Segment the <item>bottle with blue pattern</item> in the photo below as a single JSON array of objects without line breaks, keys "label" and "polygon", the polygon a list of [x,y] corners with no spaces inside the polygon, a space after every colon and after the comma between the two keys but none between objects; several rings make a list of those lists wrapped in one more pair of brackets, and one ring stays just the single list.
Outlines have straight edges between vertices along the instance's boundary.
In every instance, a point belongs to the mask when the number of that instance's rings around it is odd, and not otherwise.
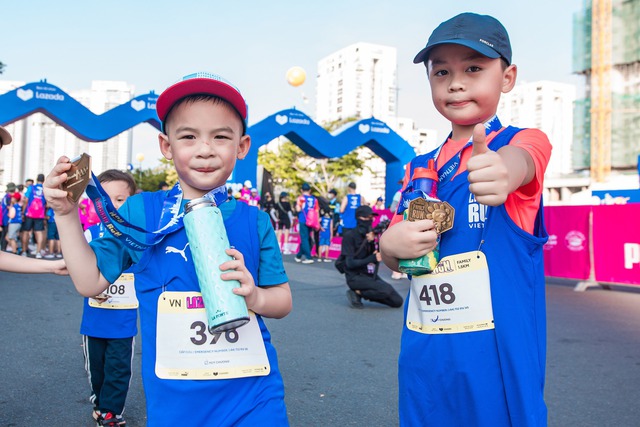
[{"label": "bottle with blue pattern", "polygon": [[193,259],[198,280],[205,308],[210,333],[216,333],[238,328],[249,322],[249,315],[244,297],[233,293],[233,289],[241,286],[237,280],[221,280],[222,271],[218,268],[221,264],[232,259],[225,251],[230,248],[226,230],[220,210],[211,199],[204,197],[190,200],[185,207],[184,224]]}]

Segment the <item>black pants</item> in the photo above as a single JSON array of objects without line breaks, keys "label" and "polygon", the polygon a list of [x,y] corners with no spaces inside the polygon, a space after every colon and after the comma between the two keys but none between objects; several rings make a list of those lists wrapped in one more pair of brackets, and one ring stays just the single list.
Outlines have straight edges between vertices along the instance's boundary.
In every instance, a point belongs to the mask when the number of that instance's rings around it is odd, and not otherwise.
[{"label": "black pants", "polygon": [[130,383],[132,366],[133,349],[135,344],[134,338],[108,339],[83,336],[85,367],[88,375],[91,388],[91,395],[90,399],[95,408],[103,412],[112,412],[118,416],[122,416]]},{"label": "black pants", "polygon": [[380,278],[376,275],[375,277],[367,274],[349,273],[347,275],[347,284],[351,290],[360,291],[360,295],[365,299],[387,305],[394,308],[401,307],[403,303],[403,299],[392,286]]},{"label": "black pants", "polygon": [[6,235],[7,235],[9,227],[7,223],[6,225],[2,226],[2,230],[0,232],[0,249],[1,251],[5,251],[7,247],[8,242],[6,240]]}]

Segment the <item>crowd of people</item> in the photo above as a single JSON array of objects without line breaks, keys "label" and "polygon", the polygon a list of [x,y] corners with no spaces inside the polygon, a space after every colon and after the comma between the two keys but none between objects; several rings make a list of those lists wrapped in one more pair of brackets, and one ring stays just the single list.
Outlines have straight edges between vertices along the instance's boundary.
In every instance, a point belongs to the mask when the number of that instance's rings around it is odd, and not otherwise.
[{"label": "crowd of people", "polygon": [[[59,259],[63,257],[61,249],[54,210],[47,206],[43,193],[44,174],[39,174],[35,183],[32,179],[26,179],[24,184],[8,183],[1,201],[1,211],[0,232],[1,250],[26,257],[29,256],[38,259]],[[83,197],[78,204],[78,211],[83,229],[85,230],[100,223],[94,204],[87,197]]]}]

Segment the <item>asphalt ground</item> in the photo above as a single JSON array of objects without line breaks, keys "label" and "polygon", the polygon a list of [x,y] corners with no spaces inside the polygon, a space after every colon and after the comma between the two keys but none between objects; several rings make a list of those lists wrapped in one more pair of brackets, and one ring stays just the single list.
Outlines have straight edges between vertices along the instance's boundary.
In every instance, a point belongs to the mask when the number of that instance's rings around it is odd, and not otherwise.
[{"label": "asphalt ground", "polygon": [[[366,302],[363,310],[352,309],[347,305],[345,280],[330,263],[296,264],[291,256],[285,256],[285,262],[294,298],[294,311],[284,319],[267,321],[278,353],[286,389],[286,399],[291,426],[397,426],[397,361],[402,321],[402,309],[394,309]],[[584,292],[575,292],[571,281],[549,280],[547,288],[548,325],[548,349],[546,395],[550,426],[640,426],[638,387],[640,383],[640,289],[617,287],[611,290],[592,288]],[[79,328],[83,300],[75,291],[69,278],[49,275],[22,275],[0,272],[0,327],[2,342],[0,349],[0,426],[90,426],[89,384],[84,369]],[[125,414],[129,427],[145,425],[145,406],[140,373],[141,342],[137,340],[133,376]],[[389,270],[382,266],[381,274],[404,296],[408,289],[408,280],[391,281]]]}]

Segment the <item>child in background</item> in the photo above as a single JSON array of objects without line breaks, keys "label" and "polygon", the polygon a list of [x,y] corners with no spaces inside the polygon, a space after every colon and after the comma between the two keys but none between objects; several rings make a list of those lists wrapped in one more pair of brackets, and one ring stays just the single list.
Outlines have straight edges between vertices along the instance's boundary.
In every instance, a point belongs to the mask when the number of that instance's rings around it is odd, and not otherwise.
[{"label": "child in background", "polygon": [[[165,158],[173,161],[179,181],[170,192],[141,193],[129,198],[117,213],[136,229],[122,227],[128,233],[119,237],[109,234],[88,244],[82,235],[77,210],[61,187],[71,166],[68,157],[61,157],[45,182],[47,200],[56,212],[56,219],[70,274],[78,291],[85,296],[99,295],[129,267],[135,274],[135,287],[139,302],[142,340],[142,374],[146,398],[148,426],[288,426],[284,396],[284,385],[279,371],[276,353],[262,316],[277,318],[285,317],[291,310],[291,293],[274,232],[267,214],[234,199],[227,201],[226,182],[231,175],[237,159],[246,158],[252,140],[246,133],[247,106],[239,90],[219,77],[204,72],[188,76],[164,91],[157,100],[157,113],[163,124],[159,140],[160,149]],[[221,212],[232,249],[225,252],[234,259],[211,267],[221,269],[221,280],[238,280],[242,286],[233,290],[235,294],[243,296],[250,311],[250,322],[240,328],[216,335],[208,332],[204,309],[176,309],[201,298],[192,255],[182,221],[185,203],[206,195],[215,200]],[[216,348],[231,349],[227,352],[215,352]]]},{"label": "child in background", "polygon": [[[16,192],[10,196],[8,212],[9,223],[8,226],[8,232],[6,237],[8,244],[9,252],[18,254],[18,238],[19,240],[22,224],[22,204],[20,203],[22,196],[17,192]],[[28,248],[22,248],[22,255],[27,256]]]},{"label": "child in background", "polygon": [[321,227],[319,235],[319,242],[318,261],[331,262],[333,261],[329,257],[329,249],[331,242],[333,226],[332,212],[327,211],[323,211],[323,214],[320,219],[320,225]]},{"label": "child in background", "polygon": [[53,210],[49,207],[46,212],[47,228],[48,254],[44,255],[46,259],[62,258],[62,255],[60,251],[59,237],[55,220],[55,214]]},{"label": "child in background", "polygon": [[[132,274],[124,273],[103,293],[92,298],[84,298],[83,314],[80,331],[83,337],[83,351],[86,369],[91,389],[90,400],[94,406],[92,415],[99,426],[126,425],[123,415],[131,377],[133,354],[137,332],[137,302]],[[130,174],[117,170],[108,170],[98,175],[98,180],[117,210],[125,201],[136,192],[136,184]],[[104,224],[100,223],[88,228],[84,233],[88,243],[103,236],[105,232]]]},{"label": "child in background", "polygon": [[[432,273],[412,278],[406,306],[399,361],[399,411],[401,426],[546,426],[547,418],[544,391],[546,353],[545,286],[542,248],[547,239],[542,216],[543,177],[552,148],[545,134],[538,130],[503,127],[496,115],[500,96],[514,88],[517,74],[507,31],[499,21],[491,16],[463,13],[444,22],[433,31],[425,47],[413,60],[425,66],[435,108],[451,123],[452,131],[446,141],[434,151],[417,157],[409,163],[403,185],[405,195],[390,226],[380,239],[383,261],[393,270],[397,270],[399,260],[419,258],[434,250],[439,242],[439,263]],[[434,162],[437,170],[437,198],[450,204],[455,212],[436,205],[433,217],[438,226],[453,226],[439,235],[432,219],[402,221],[402,214],[413,191],[413,173],[418,167],[429,168]]]}]

